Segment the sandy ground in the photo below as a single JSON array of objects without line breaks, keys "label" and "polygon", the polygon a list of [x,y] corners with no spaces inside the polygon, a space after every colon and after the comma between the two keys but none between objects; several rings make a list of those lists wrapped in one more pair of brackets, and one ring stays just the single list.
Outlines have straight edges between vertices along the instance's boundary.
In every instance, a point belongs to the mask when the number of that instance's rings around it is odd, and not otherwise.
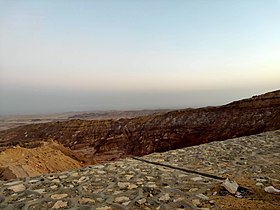
[{"label": "sandy ground", "polygon": [[[237,183],[248,190],[242,197],[243,198],[238,198],[230,194],[221,186],[217,186],[210,191],[209,194],[210,200],[214,201],[223,210],[280,210],[280,194],[272,194],[265,192],[263,187],[256,186],[256,181],[245,177],[243,178],[236,179]],[[271,185],[279,189],[280,187],[279,182],[272,182],[266,184]],[[218,195],[212,195],[215,191]],[[211,205],[209,203],[209,208]]]},{"label": "sandy ground", "polygon": [[83,164],[71,157],[72,155],[71,150],[61,145],[54,142],[44,142],[41,146],[34,148],[29,149],[27,148],[17,147],[9,148],[4,151],[0,153],[0,179],[5,180],[15,178],[31,176],[35,176],[48,173],[55,172],[63,171],[76,168],[84,166]]}]

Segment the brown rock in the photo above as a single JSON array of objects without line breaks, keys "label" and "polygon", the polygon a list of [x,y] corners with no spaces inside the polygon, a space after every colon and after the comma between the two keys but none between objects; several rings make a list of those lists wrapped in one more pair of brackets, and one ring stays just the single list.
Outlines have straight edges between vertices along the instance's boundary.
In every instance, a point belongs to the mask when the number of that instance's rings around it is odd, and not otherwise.
[{"label": "brown rock", "polygon": [[[41,141],[55,140],[64,145],[65,149],[59,151],[70,157],[91,164],[96,161],[99,162],[121,158],[134,155],[139,156],[156,152],[160,152],[215,141],[219,141],[235,137],[255,134],[266,131],[280,129],[280,90],[234,102],[227,105],[215,107],[208,107],[196,109],[187,109],[143,116],[130,119],[108,120],[72,120],[60,122],[41,123],[28,125],[7,130],[0,132],[0,147],[9,147],[18,144],[25,147],[34,147],[35,144]],[[38,168],[43,167],[38,165]]]}]

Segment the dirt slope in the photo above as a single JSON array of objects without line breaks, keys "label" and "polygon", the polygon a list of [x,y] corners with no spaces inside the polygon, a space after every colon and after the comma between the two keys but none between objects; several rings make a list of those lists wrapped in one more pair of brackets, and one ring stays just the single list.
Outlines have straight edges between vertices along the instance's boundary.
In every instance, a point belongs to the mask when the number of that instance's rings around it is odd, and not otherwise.
[{"label": "dirt slope", "polygon": [[30,149],[17,146],[15,147],[9,148],[4,151],[0,153],[0,179],[5,180],[22,177],[33,176],[54,172],[62,171],[77,168],[82,166],[83,164],[67,155],[66,155],[70,150],[61,145],[53,142],[45,142],[40,146]]}]

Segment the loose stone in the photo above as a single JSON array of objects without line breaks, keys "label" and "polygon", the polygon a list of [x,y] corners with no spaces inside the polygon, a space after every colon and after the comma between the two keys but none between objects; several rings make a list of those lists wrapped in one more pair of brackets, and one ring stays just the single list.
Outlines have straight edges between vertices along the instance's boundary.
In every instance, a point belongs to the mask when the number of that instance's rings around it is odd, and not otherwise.
[{"label": "loose stone", "polygon": [[197,207],[201,205],[201,203],[199,199],[193,199],[192,201],[193,205],[197,206]]},{"label": "loose stone", "polygon": [[133,189],[137,188],[137,185],[133,184],[128,184],[130,185],[126,188],[130,190]]},{"label": "loose stone", "polygon": [[256,185],[257,186],[263,187],[265,185],[263,183],[257,182]]},{"label": "loose stone", "polygon": [[265,187],[264,191],[265,189],[265,193],[266,192],[274,194],[280,194],[280,190],[275,188],[272,186],[267,186],[269,187]]},{"label": "loose stone", "polygon": [[67,207],[67,202],[65,202],[60,200],[56,202],[52,208],[53,209],[58,209],[62,208]]},{"label": "loose stone", "polygon": [[2,203],[5,199],[3,196],[0,196],[0,203]]},{"label": "loose stone", "polygon": [[131,184],[128,182],[118,182],[118,185],[120,189],[125,189]]},{"label": "loose stone", "polygon": [[14,182],[9,182],[4,184],[4,186],[8,186],[15,185],[22,183],[22,181],[12,181]]},{"label": "loose stone", "polygon": [[194,177],[190,179],[193,181],[200,181],[204,179],[201,177]]},{"label": "loose stone", "polygon": [[134,175],[125,175],[126,179],[126,180],[130,180],[133,176]]},{"label": "loose stone", "polygon": [[209,202],[212,206],[213,204],[214,206],[215,202],[214,200],[210,200]]},{"label": "loose stone", "polygon": [[81,183],[86,181],[89,180],[89,177],[82,176],[78,181],[78,183]]},{"label": "loose stone", "polygon": [[238,184],[233,180],[231,180],[227,178],[222,184],[222,186],[226,188],[231,194],[235,194],[238,188]]},{"label": "loose stone", "polygon": [[128,201],[123,203],[121,204],[125,206],[129,205],[130,201]]},{"label": "loose stone", "polygon": [[97,210],[111,210],[111,207],[106,206],[104,207],[99,207],[95,209]]},{"label": "loose stone", "polygon": [[122,197],[117,197],[115,198],[115,202],[120,203],[121,203],[131,200],[129,198],[125,196],[120,196]]},{"label": "loose stone", "polygon": [[162,201],[168,201],[170,198],[169,194],[167,192],[166,194],[160,197],[159,200]]},{"label": "loose stone", "polygon": [[86,198],[80,198],[79,201],[79,203],[95,203],[95,200],[94,199]]},{"label": "loose stone", "polygon": [[68,196],[68,194],[55,194],[50,196],[52,197],[50,198],[55,199],[60,199],[64,198]]},{"label": "loose stone", "polygon": [[41,194],[45,192],[45,189],[35,189],[37,190],[32,190],[34,191]]},{"label": "loose stone", "polygon": [[146,201],[146,199],[144,198],[141,199],[136,202],[140,204],[140,205],[145,203]]},{"label": "loose stone", "polygon": [[14,192],[21,192],[25,190],[26,188],[23,184],[19,184],[17,185],[13,185],[15,186],[8,187],[8,189],[13,191]]},{"label": "loose stone", "polygon": [[203,194],[201,193],[195,196],[197,196],[197,197],[202,199],[203,200],[208,200],[209,198]]}]

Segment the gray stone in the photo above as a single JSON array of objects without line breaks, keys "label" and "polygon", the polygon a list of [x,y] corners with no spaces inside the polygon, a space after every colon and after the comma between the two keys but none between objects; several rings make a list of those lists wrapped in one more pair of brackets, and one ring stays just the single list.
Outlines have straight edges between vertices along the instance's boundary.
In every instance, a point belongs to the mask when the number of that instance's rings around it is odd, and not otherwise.
[{"label": "gray stone", "polygon": [[201,203],[199,199],[193,199],[192,201],[193,205],[198,207],[201,206]]},{"label": "gray stone", "polygon": [[273,186],[269,186],[264,188],[265,192],[273,194],[280,194],[280,190],[273,187]]},{"label": "gray stone", "polygon": [[161,201],[168,201],[170,198],[169,194],[167,193],[163,195],[158,199]]},{"label": "gray stone", "polygon": [[21,192],[25,190],[26,188],[23,184],[20,184],[16,185],[8,187],[8,189],[13,191],[14,192]]},{"label": "gray stone", "polygon": [[128,182],[118,182],[118,185],[120,189],[125,189],[131,184]]},{"label": "gray stone", "polygon": [[0,203],[2,203],[5,199],[5,197],[1,196],[0,197]]},{"label": "gray stone", "polygon": [[228,190],[231,194],[235,194],[237,190],[239,185],[233,180],[231,180],[227,178],[222,184],[222,186],[226,188],[226,190]]},{"label": "gray stone", "polygon": [[257,182],[256,185],[257,186],[263,187],[265,185],[263,183]]},{"label": "gray stone", "polygon": [[108,206],[103,206],[105,207],[99,207],[95,209],[97,210],[111,210],[112,208]]},{"label": "gray stone", "polygon": [[115,198],[115,202],[120,203],[126,202],[130,200],[129,197],[123,196],[119,197],[117,197]]},{"label": "gray stone", "polygon": [[206,196],[205,195],[201,193],[199,194],[198,194],[195,196],[203,200],[208,200],[210,198]]},{"label": "gray stone", "polygon": [[61,200],[57,201],[53,206],[52,209],[58,209],[67,207],[67,202],[66,201],[62,201]]},{"label": "gray stone", "polygon": [[64,198],[68,196],[68,194],[56,194],[49,196],[53,199],[60,199]]},{"label": "gray stone", "polygon": [[8,182],[4,184],[4,186],[8,186],[15,185],[22,183],[22,181],[15,181],[11,182]]},{"label": "gray stone", "polygon": [[190,179],[193,181],[199,181],[203,180],[203,178],[199,176],[200,177],[194,177]]},{"label": "gray stone", "polygon": [[32,190],[40,194],[45,193],[45,189],[35,189],[37,190]]},{"label": "gray stone", "polygon": [[89,180],[89,177],[83,176],[80,178],[78,178],[80,179],[76,182],[81,183]]},{"label": "gray stone", "polygon": [[137,203],[141,204],[140,205],[145,203],[146,202],[146,198],[142,198],[142,199],[137,200]]}]

